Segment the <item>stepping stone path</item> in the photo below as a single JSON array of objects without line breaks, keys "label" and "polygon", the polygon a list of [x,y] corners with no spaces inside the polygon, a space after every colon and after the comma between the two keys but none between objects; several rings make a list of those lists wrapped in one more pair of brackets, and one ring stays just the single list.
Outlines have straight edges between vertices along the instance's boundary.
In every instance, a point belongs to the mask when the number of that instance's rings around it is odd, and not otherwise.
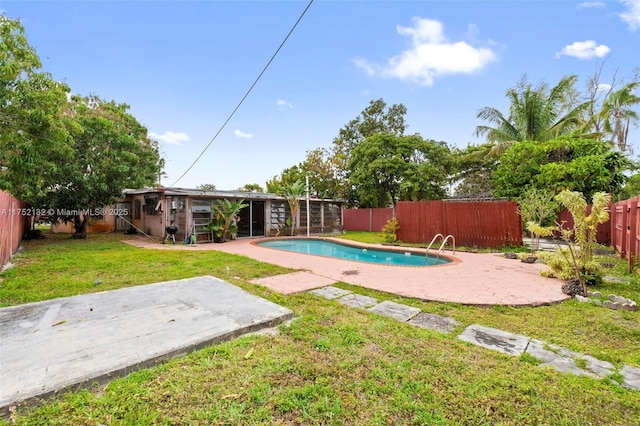
[{"label": "stepping stone path", "polygon": [[[599,360],[589,355],[579,353],[535,339],[493,328],[473,324],[462,331],[458,338],[472,344],[513,356],[520,356],[526,353],[540,361],[540,366],[553,368],[560,372],[591,377],[598,379],[608,377],[617,373],[622,377],[622,387],[640,391],[640,368],[624,365],[619,370],[612,364],[606,361]],[[463,324],[454,319],[434,314],[423,312],[417,308],[390,301],[385,301],[378,303],[377,299],[368,296],[364,296],[332,286],[311,290],[310,293],[353,307],[389,317],[419,327],[438,331],[444,333],[450,333]]]},{"label": "stepping stone path", "polygon": [[420,312],[407,322],[412,325],[422,328],[430,329],[445,333],[449,333],[455,330],[456,327],[462,326],[462,323],[452,318],[445,317],[438,315],[424,312]]},{"label": "stepping stone path", "polygon": [[526,349],[529,339],[526,337],[496,329],[489,328],[479,325],[471,325],[464,330],[458,337],[459,339],[489,349],[495,350],[506,354],[518,356],[522,354]]}]

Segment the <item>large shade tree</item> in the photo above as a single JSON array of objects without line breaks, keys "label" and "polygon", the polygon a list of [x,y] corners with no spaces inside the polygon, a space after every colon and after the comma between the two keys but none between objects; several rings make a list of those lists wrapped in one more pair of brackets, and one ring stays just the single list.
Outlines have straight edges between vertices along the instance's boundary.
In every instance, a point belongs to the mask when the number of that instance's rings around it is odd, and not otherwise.
[{"label": "large shade tree", "polygon": [[445,143],[422,139],[420,135],[400,136],[384,133],[377,133],[361,141],[353,150],[348,167],[349,173],[349,182],[354,188],[357,194],[360,207],[385,207],[400,200],[440,199],[446,196],[446,183],[454,163],[449,149]]},{"label": "large shade tree", "polygon": [[20,22],[0,15],[0,188],[9,192],[18,198],[37,208],[44,207],[48,193],[57,182],[62,173],[61,167],[66,161],[71,151],[68,132],[63,123],[63,113],[67,103],[68,86],[54,81],[49,74],[40,71],[41,64],[36,52],[28,43],[24,29]]},{"label": "large shade tree", "polygon": [[157,142],[149,138],[147,131],[128,111],[129,106],[111,101],[107,102],[95,96],[84,97],[76,96],[70,100],[66,116],[66,122],[72,141],[72,152],[61,167],[63,174],[50,192],[50,205],[60,210],[69,210],[74,213],[70,216],[62,214],[60,218],[74,222],[76,239],[86,237],[87,224],[91,217],[86,214],[77,214],[78,212],[95,210],[116,202],[122,195],[124,189],[142,187],[156,183],[162,170],[164,163],[159,154]]},{"label": "large shade tree", "polygon": [[149,139],[146,128],[127,112],[127,105],[104,101],[95,96],[68,98],[69,87],[54,81],[50,75],[40,70],[41,65],[35,49],[29,45],[21,22],[0,15],[0,188],[6,190],[35,208],[52,209],[60,219],[73,221],[76,227],[76,236],[84,237],[91,215],[82,213],[93,213],[121,197],[124,189],[156,183],[164,164],[159,154],[156,142]]},{"label": "large shade tree", "polygon": [[405,117],[407,110],[403,104],[396,104],[389,106],[383,99],[371,100],[368,106],[358,115],[342,127],[334,139],[330,148],[318,148],[307,152],[306,158],[299,164],[286,169],[279,175],[267,182],[267,190],[275,193],[280,185],[289,185],[297,180],[309,178],[309,192],[321,198],[337,198],[346,200],[348,204],[355,205],[362,204],[357,191],[349,182],[349,166],[354,149],[367,138],[379,133],[383,133],[398,136],[403,136],[407,128]]}]

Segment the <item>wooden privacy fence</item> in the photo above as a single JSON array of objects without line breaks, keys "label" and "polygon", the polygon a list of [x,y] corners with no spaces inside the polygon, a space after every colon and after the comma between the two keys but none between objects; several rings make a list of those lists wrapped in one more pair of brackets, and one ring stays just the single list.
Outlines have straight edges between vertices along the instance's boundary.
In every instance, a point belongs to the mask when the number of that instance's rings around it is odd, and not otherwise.
[{"label": "wooden privacy fence", "polygon": [[634,263],[638,261],[640,254],[640,196],[632,198],[611,205],[610,212],[610,224],[611,246],[615,248],[620,253],[621,257],[628,260],[629,270],[633,267]]},{"label": "wooden privacy fence", "polygon": [[[395,211],[400,227],[397,236],[399,240],[409,243],[428,244],[436,234],[453,235],[457,245],[473,246],[487,248],[522,245],[522,225],[516,202],[498,201],[475,202],[457,201],[439,201],[398,202]],[[379,232],[386,222],[394,216],[394,211],[391,207],[377,209],[344,209],[344,230],[351,230]]]},{"label": "wooden privacy fence", "polygon": [[388,220],[394,217],[394,208],[363,208],[361,209],[345,209],[343,212],[343,229],[355,231],[380,232],[382,228]]},{"label": "wooden privacy fence", "polygon": [[[612,230],[610,221],[597,225],[596,234],[596,241],[600,244],[607,245],[611,245],[611,236]],[[572,229],[574,226],[574,222],[573,217],[569,211],[569,210],[565,208],[557,215],[556,221],[558,224],[562,224],[563,228],[568,229]],[[587,215],[591,214],[591,210],[592,206],[588,204],[586,212]],[[556,232],[555,235],[556,238],[560,238],[561,236],[560,232]]]},{"label": "wooden privacy fence", "polygon": [[4,264],[18,249],[22,240],[22,236],[27,228],[26,204],[18,200],[9,194],[0,190],[0,266]]},{"label": "wooden privacy fence", "polygon": [[456,201],[440,201],[398,202],[396,206],[396,214],[400,227],[397,236],[402,242],[428,244],[436,234],[453,235],[457,246],[469,246],[483,248],[491,248],[522,245],[522,225],[516,202],[504,201],[484,201],[478,202]]}]

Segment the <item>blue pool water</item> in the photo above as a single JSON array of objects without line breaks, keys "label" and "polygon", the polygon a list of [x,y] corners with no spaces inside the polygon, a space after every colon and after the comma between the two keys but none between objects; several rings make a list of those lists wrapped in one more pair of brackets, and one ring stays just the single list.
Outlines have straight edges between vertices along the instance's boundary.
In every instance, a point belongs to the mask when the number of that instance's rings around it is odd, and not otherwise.
[{"label": "blue pool water", "polygon": [[423,255],[410,253],[358,248],[323,240],[311,239],[278,239],[257,242],[259,246],[294,252],[324,256],[356,261],[380,264],[402,266],[428,266],[449,263],[449,259],[443,258],[427,257]]}]

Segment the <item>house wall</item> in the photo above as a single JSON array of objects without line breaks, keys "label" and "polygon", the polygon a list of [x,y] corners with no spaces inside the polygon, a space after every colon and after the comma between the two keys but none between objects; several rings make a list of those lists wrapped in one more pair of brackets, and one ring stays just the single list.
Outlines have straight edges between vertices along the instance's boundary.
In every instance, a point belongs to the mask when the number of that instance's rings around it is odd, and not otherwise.
[{"label": "house wall", "polygon": [[[86,232],[94,233],[107,232],[112,232],[115,230],[116,222],[116,209],[113,207],[107,207],[95,212],[89,218],[89,224]],[[50,233],[74,233],[74,228],[72,223],[59,222],[51,225]],[[100,216],[96,216],[95,213],[104,213]]]},{"label": "house wall", "polygon": [[[237,200],[243,198],[247,203],[254,202],[264,202],[264,235],[273,236],[277,234],[282,236],[286,235],[285,226],[285,219],[291,214],[286,200],[274,199],[248,194],[245,198],[240,194],[215,198],[206,194],[170,195],[161,192],[155,193],[129,194],[126,201],[131,203],[131,212],[130,219],[134,226],[153,237],[164,238],[166,234],[165,227],[172,223],[178,227],[176,242],[183,241],[195,231],[197,243],[212,241],[211,233],[206,228],[211,218],[211,207],[215,205],[215,200],[219,198],[226,198],[230,200]],[[311,233],[329,232],[342,232],[342,204],[322,200],[311,200],[312,222]],[[306,201],[301,199],[301,208],[298,213],[298,217],[296,233],[302,235],[306,233]],[[160,200],[160,205],[157,210],[150,210],[149,203],[152,198],[154,206]],[[148,214],[156,211],[161,213],[156,215]]]}]

